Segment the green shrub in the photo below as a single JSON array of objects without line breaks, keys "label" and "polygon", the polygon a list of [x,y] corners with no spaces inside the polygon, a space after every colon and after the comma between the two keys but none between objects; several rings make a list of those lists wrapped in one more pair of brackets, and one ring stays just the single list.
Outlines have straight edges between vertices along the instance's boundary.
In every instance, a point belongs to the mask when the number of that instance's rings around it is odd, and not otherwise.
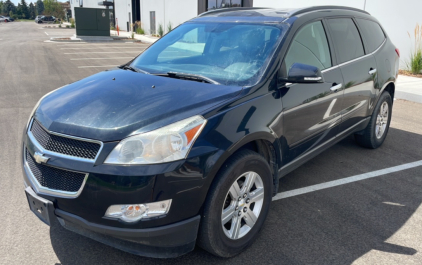
[{"label": "green shrub", "polygon": [[160,37],[162,37],[164,34],[164,29],[162,25],[163,24],[159,24],[158,28],[158,32],[157,32]]},{"label": "green shrub", "polygon": [[74,18],[70,18],[71,28],[75,28],[75,22]]},{"label": "green shrub", "polygon": [[[409,71],[413,74],[421,74],[422,68],[422,25],[417,24],[414,31],[414,49],[411,50],[410,56],[410,60],[406,62],[407,67]],[[411,38],[412,39],[410,34],[408,31],[409,38]]]},{"label": "green shrub", "polygon": [[115,30],[115,27],[111,26],[110,30],[111,28],[111,30]]},{"label": "green shrub", "polygon": [[70,28],[70,26],[68,25],[66,25],[66,28]]},{"label": "green shrub", "polygon": [[173,29],[172,24],[170,21],[167,26],[167,32],[171,32]]},{"label": "green shrub", "polygon": [[144,30],[140,27],[139,26],[136,30],[136,34],[145,34]]}]

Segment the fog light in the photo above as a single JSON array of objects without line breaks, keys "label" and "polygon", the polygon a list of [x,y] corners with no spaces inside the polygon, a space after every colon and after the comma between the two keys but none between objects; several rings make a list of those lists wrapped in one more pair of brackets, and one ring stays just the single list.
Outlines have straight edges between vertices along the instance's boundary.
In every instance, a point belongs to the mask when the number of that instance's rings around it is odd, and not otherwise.
[{"label": "fog light", "polygon": [[105,213],[105,217],[115,219],[119,219],[125,222],[134,222],[138,221],[142,219],[148,219],[159,216],[167,214],[170,208],[172,200],[169,200],[151,203],[141,204],[114,205],[110,206]]}]

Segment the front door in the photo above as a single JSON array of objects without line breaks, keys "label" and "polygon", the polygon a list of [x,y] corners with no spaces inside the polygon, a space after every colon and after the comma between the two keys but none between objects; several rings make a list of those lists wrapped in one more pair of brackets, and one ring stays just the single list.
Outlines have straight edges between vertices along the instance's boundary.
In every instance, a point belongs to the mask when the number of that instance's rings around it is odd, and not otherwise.
[{"label": "front door", "polygon": [[337,18],[333,19],[328,19],[327,22],[330,28],[330,32],[336,49],[338,61],[344,80],[344,96],[342,106],[342,123],[340,127],[341,132],[346,131],[356,125],[368,116],[368,111],[371,107],[371,99],[374,94],[374,87],[377,76],[376,73],[376,62],[373,54],[365,54],[361,38],[358,30],[354,22],[351,18]]},{"label": "front door", "polygon": [[282,90],[282,99],[284,118],[284,137],[289,147],[288,161],[290,161],[302,154],[318,146],[328,140],[335,137],[338,132],[338,125],[341,121],[341,113],[343,80],[340,69],[332,66],[331,54],[324,27],[321,21],[316,21],[302,27],[295,36],[284,59],[281,69],[281,75],[287,76],[288,70],[294,63],[299,63],[316,66],[321,70],[324,79],[324,83],[304,84],[288,84]]}]

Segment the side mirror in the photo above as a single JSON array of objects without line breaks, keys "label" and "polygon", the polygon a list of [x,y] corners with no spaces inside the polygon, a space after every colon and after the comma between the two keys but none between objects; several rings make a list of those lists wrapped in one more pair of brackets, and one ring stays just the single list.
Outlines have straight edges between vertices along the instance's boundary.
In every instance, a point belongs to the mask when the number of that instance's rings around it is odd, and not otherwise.
[{"label": "side mirror", "polygon": [[287,79],[285,78],[281,78],[278,80],[282,82],[295,83],[320,83],[324,82],[321,72],[319,68],[314,66],[298,63],[294,63],[290,68],[289,70]]}]

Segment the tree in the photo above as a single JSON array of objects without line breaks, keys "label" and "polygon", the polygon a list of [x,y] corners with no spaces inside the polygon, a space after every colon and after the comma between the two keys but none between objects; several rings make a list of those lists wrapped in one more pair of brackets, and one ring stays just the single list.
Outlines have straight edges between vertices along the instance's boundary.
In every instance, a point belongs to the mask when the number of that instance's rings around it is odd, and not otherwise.
[{"label": "tree", "polygon": [[57,0],[45,0],[43,1],[44,5],[44,14],[49,15],[55,16],[57,18],[63,19],[64,17],[64,12],[63,8],[60,3],[59,4]]},{"label": "tree", "polygon": [[36,11],[37,15],[39,15],[43,14],[44,10],[44,4],[42,0],[37,0],[36,5]]},{"label": "tree", "polygon": [[2,13],[8,15],[11,13],[9,12],[16,13],[16,6],[9,0],[7,0],[3,3],[2,8]]},{"label": "tree", "polygon": [[2,13],[3,11],[2,12],[4,2],[1,0],[0,3],[0,15],[4,13]]},{"label": "tree", "polygon": [[21,4],[20,2],[18,5],[17,13],[19,17],[25,19],[25,18],[29,18],[29,11],[28,6],[25,0],[21,0]]},{"label": "tree", "polygon": [[31,2],[29,6],[29,19],[35,19],[36,13],[35,7],[33,3]]}]

